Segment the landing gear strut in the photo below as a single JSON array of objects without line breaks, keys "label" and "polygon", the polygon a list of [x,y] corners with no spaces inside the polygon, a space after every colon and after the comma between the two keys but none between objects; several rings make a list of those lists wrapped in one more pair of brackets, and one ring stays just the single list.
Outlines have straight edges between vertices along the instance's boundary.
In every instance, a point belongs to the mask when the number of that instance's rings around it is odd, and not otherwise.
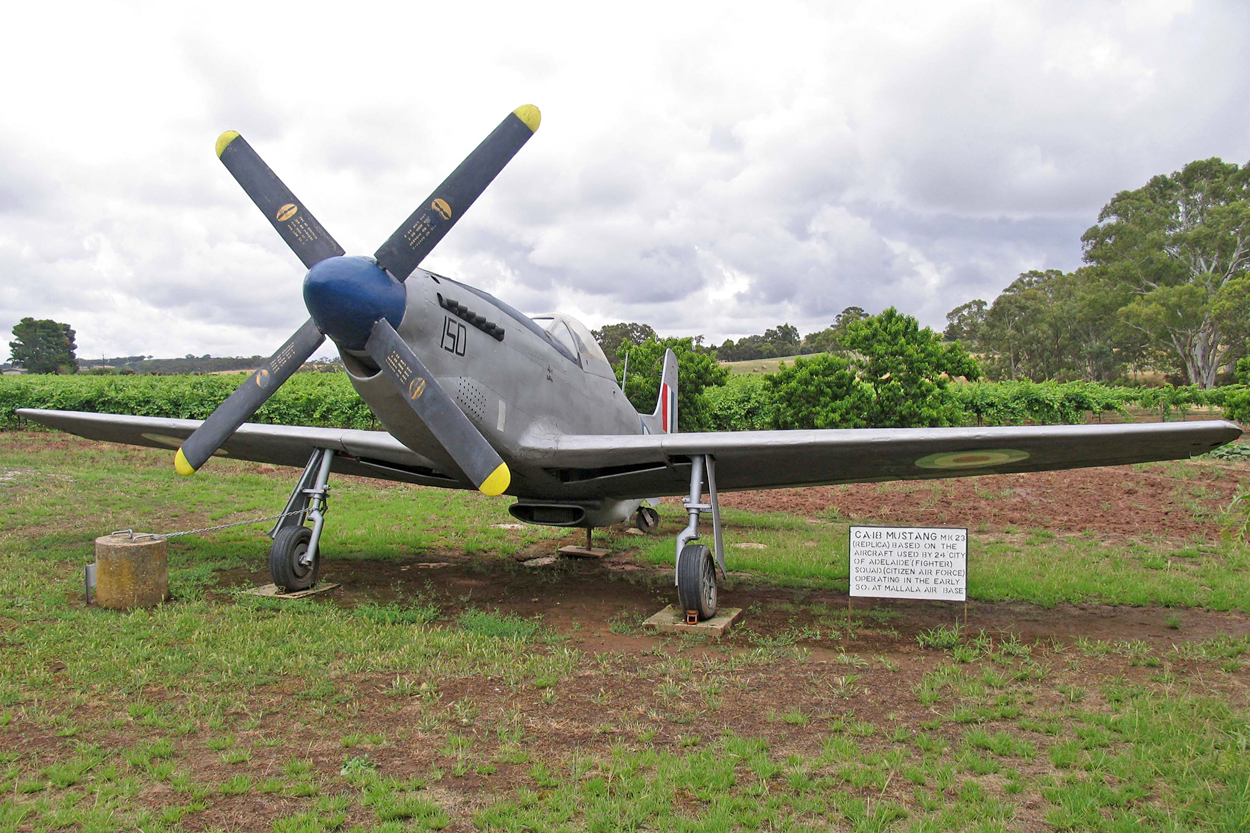
[{"label": "landing gear strut", "polygon": [[[283,514],[269,534],[273,541],[269,556],[269,565],[273,584],[289,592],[310,589],[316,582],[319,568],[320,554],[318,546],[328,508],[329,487],[327,483],[334,451],[330,449],[315,449],[289,499]],[[314,521],[311,529],[303,525],[308,517]]]},{"label": "landing gear strut", "polygon": [[[676,538],[676,582],[680,603],[687,622],[692,623],[714,617],[717,607],[717,567],[725,574],[722,535],[715,477],[715,464],[712,455],[696,455],[691,458],[692,465],[689,497],[682,500],[689,515],[688,525]],[[705,545],[689,543],[699,539],[698,526],[700,516],[705,510],[712,513],[714,552]],[[709,503],[702,503],[702,490],[705,473],[708,487]]]}]

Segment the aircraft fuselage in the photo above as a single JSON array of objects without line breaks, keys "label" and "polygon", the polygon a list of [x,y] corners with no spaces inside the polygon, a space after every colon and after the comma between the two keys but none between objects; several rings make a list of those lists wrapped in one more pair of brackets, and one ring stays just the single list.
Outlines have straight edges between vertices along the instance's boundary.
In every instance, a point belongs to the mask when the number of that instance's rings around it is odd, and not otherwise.
[{"label": "aircraft fuselage", "polygon": [[[598,348],[584,343],[584,335],[569,331],[564,338],[555,338],[536,322],[485,293],[439,275],[417,269],[403,285],[406,292],[405,310],[397,331],[425,363],[430,372],[509,465],[513,479],[506,493],[526,500],[557,501],[569,497],[560,476],[528,461],[518,452],[528,439],[566,434],[635,435],[643,432],[641,418],[624,394]],[[415,419],[403,396],[363,352],[339,347],[353,386],[389,434],[432,463],[440,475],[452,480],[437,485],[474,489],[422,422]],[[637,507],[636,501],[602,508],[618,521]]]}]

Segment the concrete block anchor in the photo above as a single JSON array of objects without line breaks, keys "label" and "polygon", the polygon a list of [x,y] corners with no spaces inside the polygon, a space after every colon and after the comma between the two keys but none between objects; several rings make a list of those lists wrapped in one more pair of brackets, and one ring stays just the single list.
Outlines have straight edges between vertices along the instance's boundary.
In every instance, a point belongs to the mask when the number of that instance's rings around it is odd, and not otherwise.
[{"label": "concrete block anchor", "polygon": [[95,539],[95,603],[102,607],[122,610],[155,606],[168,599],[168,571],[165,538],[148,535],[135,535],[131,533],[115,533]]}]

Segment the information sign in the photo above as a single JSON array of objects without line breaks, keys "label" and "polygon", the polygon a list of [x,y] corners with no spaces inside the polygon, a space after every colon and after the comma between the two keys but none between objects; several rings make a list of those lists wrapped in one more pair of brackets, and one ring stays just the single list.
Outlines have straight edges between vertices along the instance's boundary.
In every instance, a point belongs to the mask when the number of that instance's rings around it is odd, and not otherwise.
[{"label": "information sign", "polygon": [[948,601],[966,601],[967,581],[967,528],[929,528],[850,526],[850,595],[864,597],[909,598]]}]

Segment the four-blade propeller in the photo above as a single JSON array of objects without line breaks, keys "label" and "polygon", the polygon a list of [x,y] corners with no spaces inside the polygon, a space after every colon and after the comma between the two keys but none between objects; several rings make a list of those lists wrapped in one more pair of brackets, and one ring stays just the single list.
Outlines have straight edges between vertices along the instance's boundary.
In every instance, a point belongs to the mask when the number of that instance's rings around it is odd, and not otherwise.
[{"label": "four-blade propeller", "polygon": [[541,122],[538,109],[528,104],[509,114],[370,258],[349,256],[237,132],[227,131],[216,142],[220,160],[308,269],[304,284],[304,298],[311,317],[269,360],[223,402],[179,448],[174,465],[180,474],[189,475],[202,466],[242,423],[246,422],[329,336],[341,349],[367,352],[404,397],[406,402],[470,480],[485,494],[498,495],[508,487],[511,475],[505,463],[396,331],[404,315],[406,293],[401,285],[532,135]]}]

